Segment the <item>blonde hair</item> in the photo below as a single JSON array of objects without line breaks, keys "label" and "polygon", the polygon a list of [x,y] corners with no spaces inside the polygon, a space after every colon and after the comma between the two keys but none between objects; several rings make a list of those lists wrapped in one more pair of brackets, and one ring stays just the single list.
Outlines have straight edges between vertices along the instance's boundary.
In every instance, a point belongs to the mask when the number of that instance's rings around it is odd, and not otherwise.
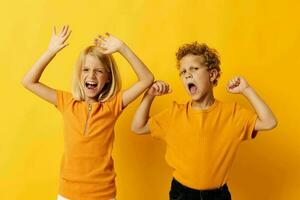
[{"label": "blonde hair", "polygon": [[94,46],[89,46],[83,50],[80,54],[76,64],[75,65],[72,86],[72,92],[73,96],[76,100],[83,101],[85,98],[83,87],[80,80],[81,75],[82,71],[82,67],[85,62],[86,56],[89,55],[94,56],[100,60],[103,63],[106,70],[109,74],[109,80],[110,80],[103,88],[98,97],[98,101],[101,102],[107,101],[119,91],[121,87],[121,80],[120,78],[118,69],[114,59],[111,55],[102,54],[98,49],[98,47]]}]

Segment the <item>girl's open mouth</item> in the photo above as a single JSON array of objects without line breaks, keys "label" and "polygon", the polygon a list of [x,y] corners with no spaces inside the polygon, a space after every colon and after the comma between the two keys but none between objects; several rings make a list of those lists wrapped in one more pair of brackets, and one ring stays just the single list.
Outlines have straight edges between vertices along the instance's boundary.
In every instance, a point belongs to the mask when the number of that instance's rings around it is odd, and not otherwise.
[{"label": "girl's open mouth", "polygon": [[91,81],[87,81],[86,83],[85,81],[85,86],[87,89],[91,89],[92,90],[96,88],[98,84],[95,82]]}]

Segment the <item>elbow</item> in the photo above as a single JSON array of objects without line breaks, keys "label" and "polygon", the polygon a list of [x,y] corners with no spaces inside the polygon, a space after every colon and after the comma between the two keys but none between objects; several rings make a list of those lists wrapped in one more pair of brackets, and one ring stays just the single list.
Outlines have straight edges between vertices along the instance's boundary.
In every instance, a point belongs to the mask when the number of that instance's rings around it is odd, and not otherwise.
[{"label": "elbow", "polygon": [[278,123],[277,119],[275,117],[270,123],[270,129],[273,129],[277,127]]},{"label": "elbow", "polygon": [[154,76],[150,71],[147,76],[143,79],[143,83],[144,82],[146,87],[150,87],[151,85],[154,81]]},{"label": "elbow", "polygon": [[150,87],[154,81],[154,77],[152,73],[150,73],[146,79],[145,82],[148,88],[149,87]]},{"label": "elbow", "polygon": [[132,132],[138,135],[143,134],[144,133],[142,128],[139,127],[133,124],[132,123],[131,130]]},{"label": "elbow", "polygon": [[140,134],[140,132],[138,128],[136,126],[132,125],[131,128],[131,132],[135,133],[136,134]]},{"label": "elbow", "polygon": [[28,83],[24,80],[26,79],[22,79],[21,82],[22,86],[26,88],[28,88]]},{"label": "elbow", "polygon": [[266,123],[265,122],[265,126],[264,129],[267,130],[271,130],[275,128],[275,126],[276,128],[278,123],[276,118],[274,118],[270,120]]}]

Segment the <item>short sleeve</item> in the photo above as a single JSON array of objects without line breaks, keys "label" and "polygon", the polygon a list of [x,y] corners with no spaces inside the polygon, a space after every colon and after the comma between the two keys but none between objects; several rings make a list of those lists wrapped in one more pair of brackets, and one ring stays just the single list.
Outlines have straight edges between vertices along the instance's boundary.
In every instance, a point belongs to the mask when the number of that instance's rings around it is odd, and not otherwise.
[{"label": "short sleeve", "polygon": [[159,139],[164,140],[165,137],[168,131],[169,129],[170,131],[170,126],[172,119],[172,114],[174,111],[174,106],[175,102],[173,102],[173,105],[157,114],[150,117],[148,122],[150,131],[152,137]]},{"label": "short sleeve", "polygon": [[63,91],[57,90],[56,93],[57,103],[56,108],[62,113],[64,112],[66,108],[68,103],[70,103],[73,97],[71,93]]},{"label": "short sleeve", "polygon": [[241,131],[239,136],[241,140],[245,140],[252,139],[256,137],[257,132],[254,130],[257,118],[257,116],[255,112],[247,109],[243,107],[236,103],[235,105],[234,112],[234,119],[235,123]]},{"label": "short sleeve", "polygon": [[123,106],[122,99],[123,91],[118,91],[114,96],[107,101],[107,104],[114,114],[116,116],[118,116],[123,110]]}]

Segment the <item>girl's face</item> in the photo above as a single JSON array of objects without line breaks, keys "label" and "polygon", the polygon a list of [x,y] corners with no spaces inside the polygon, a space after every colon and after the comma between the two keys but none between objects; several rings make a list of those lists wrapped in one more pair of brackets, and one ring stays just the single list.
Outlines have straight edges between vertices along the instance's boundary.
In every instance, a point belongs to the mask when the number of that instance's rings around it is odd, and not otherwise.
[{"label": "girl's face", "polygon": [[91,55],[87,54],[89,55],[86,55],[85,62],[82,67],[81,76],[81,83],[84,89],[85,97],[85,101],[90,102],[94,102],[98,101],[98,96],[101,92],[106,83],[108,83],[110,80],[109,72],[106,69],[104,63],[103,63],[95,56]]},{"label": "girl's face", "polygon": [[189,54],[185,56],[180,60],[180,67],[179,69],[180,73],[180,77],[183,83],[185,88],[192,99],[196,101],[199,100],[209,92],[211,91],[213,87],[210,78],[211,75],[207,67],[202,63],[204,63],[204,59],[202,56]]}]

